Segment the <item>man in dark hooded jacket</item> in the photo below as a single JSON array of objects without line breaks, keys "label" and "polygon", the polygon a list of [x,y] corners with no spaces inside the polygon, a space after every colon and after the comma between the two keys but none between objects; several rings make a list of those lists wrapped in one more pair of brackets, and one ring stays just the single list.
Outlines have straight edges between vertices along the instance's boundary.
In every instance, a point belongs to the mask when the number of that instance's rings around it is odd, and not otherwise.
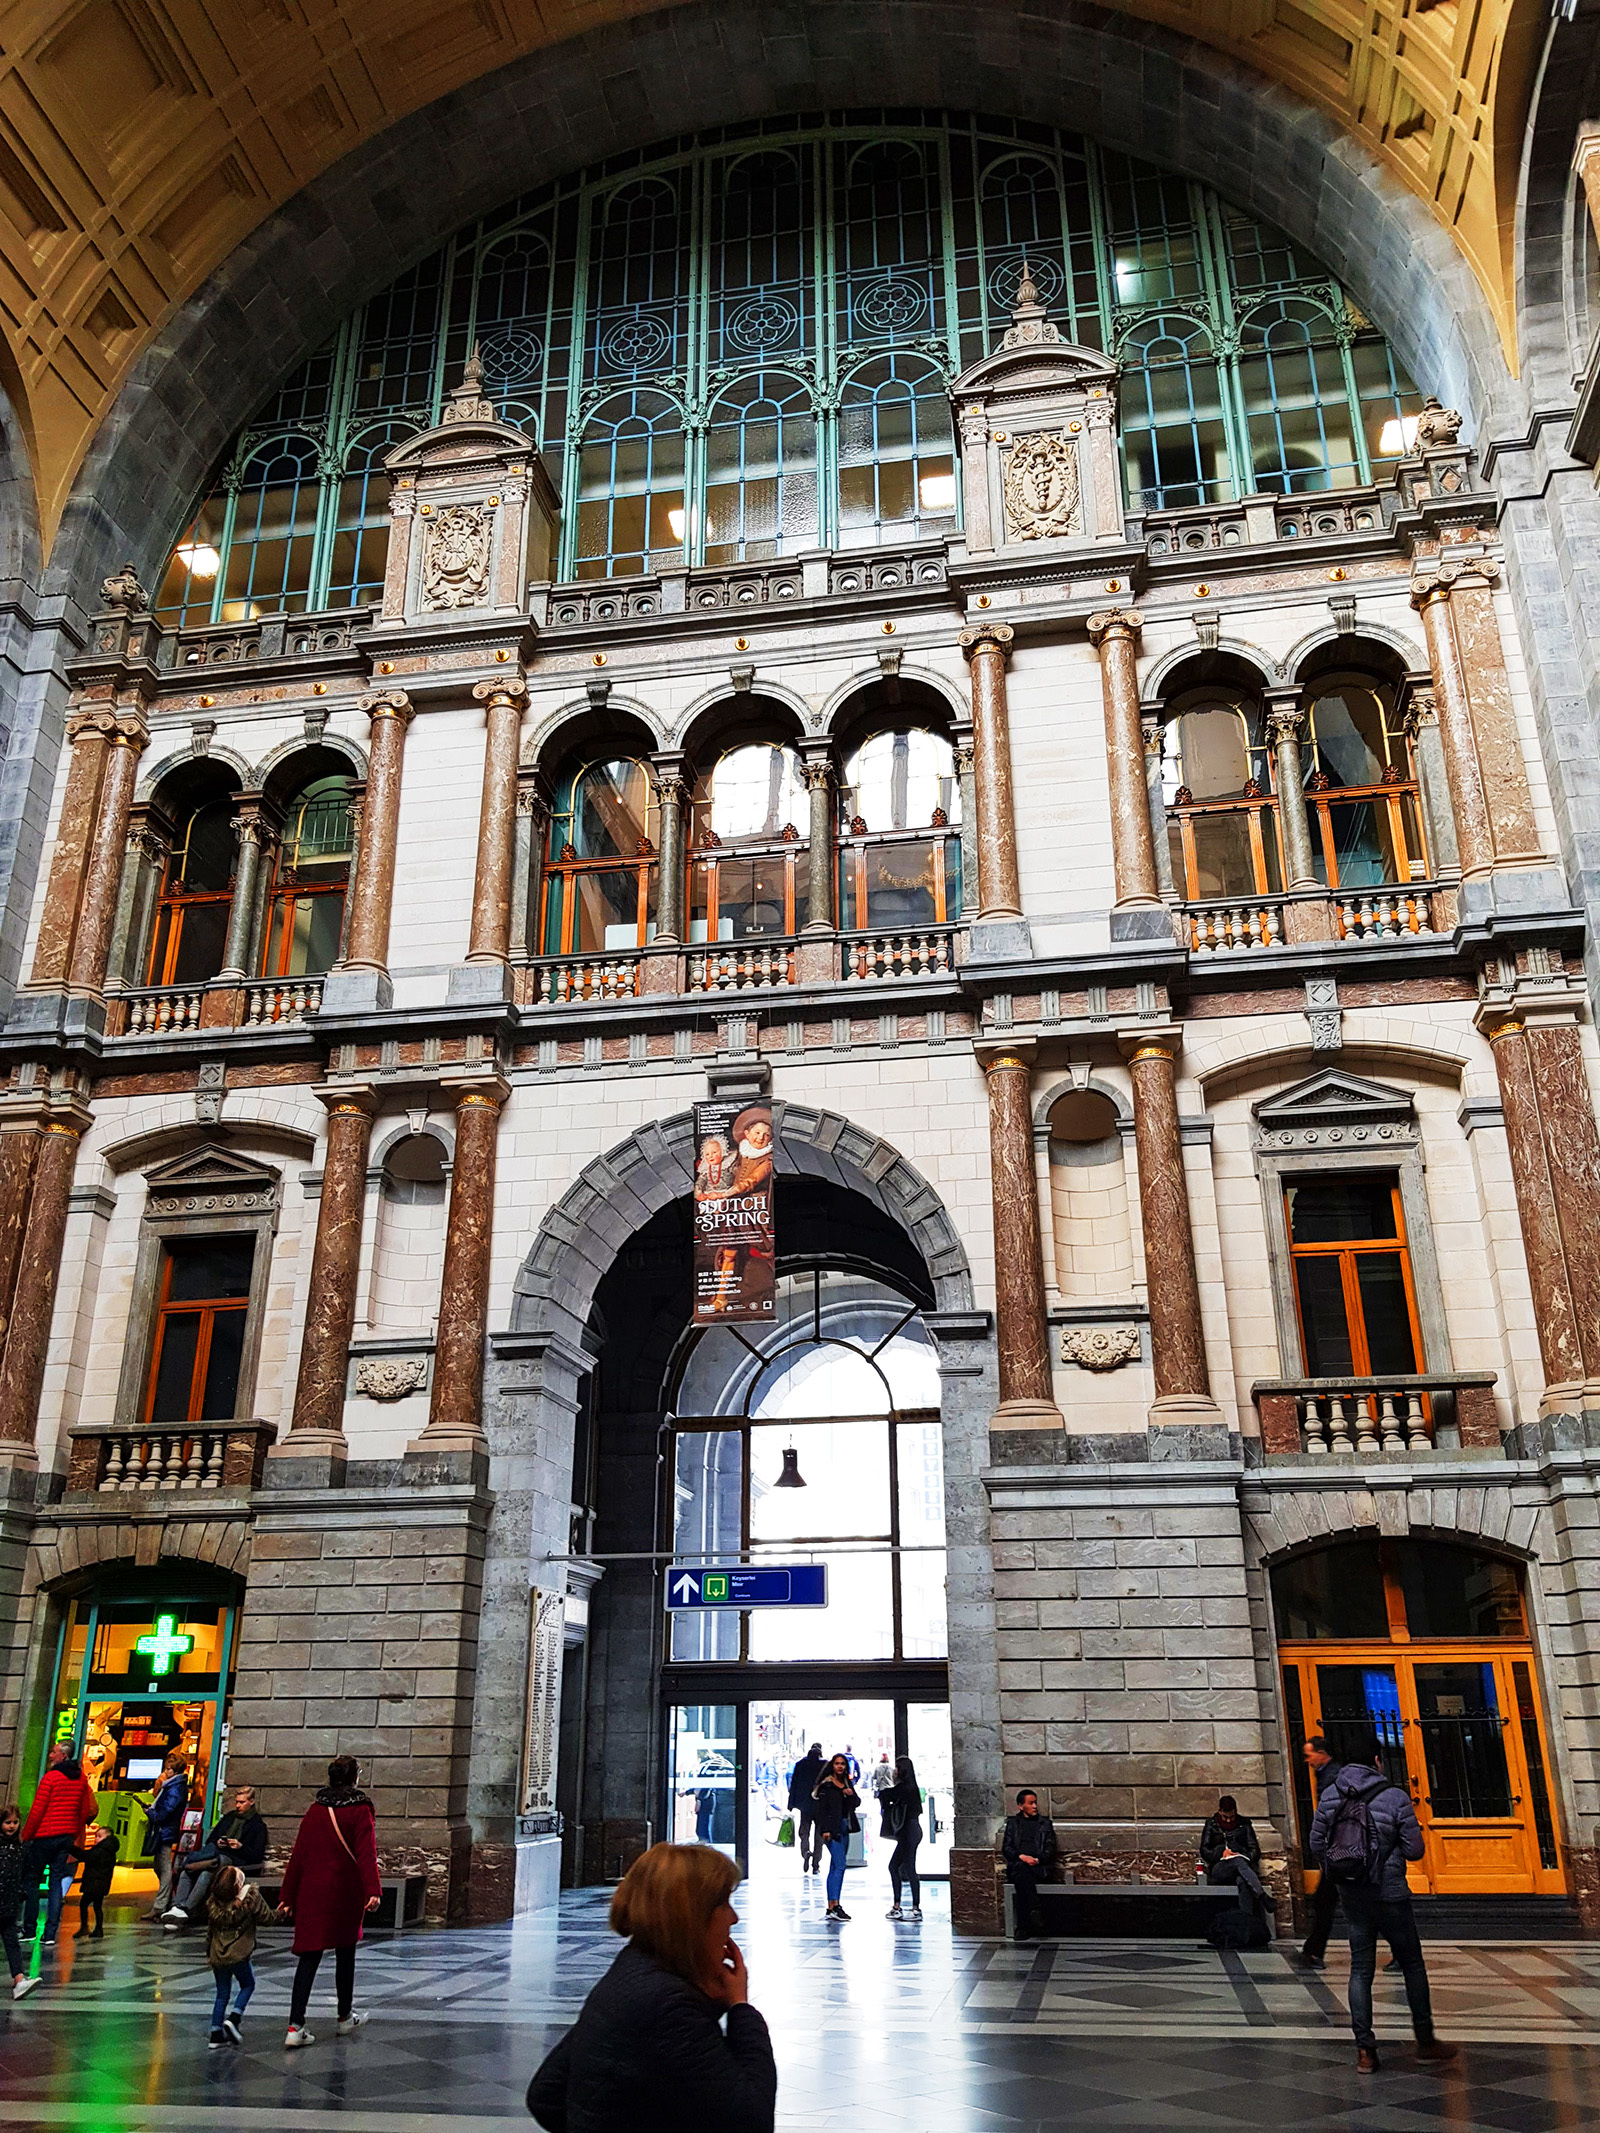
[{"label": "man in dark hooded jacket", "polygon": [[[1372,1990],[1379,1933],[1386,1938],[1403,1973],[1419,2058],[1436,2062],[1455,2058],[1456,2048],[1435,2039],[1428,1980],[1406,1876],[1406,1862],[1422,1858],[1425,1841],[1410,1797],[1386,1776],[1374,1731],[1358,1745],[1363,1760],[1344,1763],[1322,1789],[1310,1838],[1310,1851],[1324,1874],[1333,1873],[1347,1922],[1351,1957],[1349,2003],[1360,2072],[1376,2072],[1379,2064],[1372,2018]],[[1349,1880],[1339,1872],[1340,1816],[1352,1802],[1364,1803],[1375,1837],[1370,1869]]]},{"label": "man in dark hooded jacket", "polygon": [[821,1745],[814,1743],[794,1767],[790,1776],[787,1805],[796,1818],[803,1873],[818,1870],[820,1858],[820,1842],[815,1829],[816,1816],[815,1789],[822,1773],[823,1757]]}]

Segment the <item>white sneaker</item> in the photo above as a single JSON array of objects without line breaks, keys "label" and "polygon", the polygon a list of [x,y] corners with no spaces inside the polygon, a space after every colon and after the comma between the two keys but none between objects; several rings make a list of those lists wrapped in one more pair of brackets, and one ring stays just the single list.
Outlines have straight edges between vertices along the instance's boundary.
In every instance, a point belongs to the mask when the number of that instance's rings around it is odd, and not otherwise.
[{"label": "white sneaker", "polygon": [[20,2001],[43,1982],[42,1978],[35,1976],[22,1976],[14,1982],[12,1994],[13,2001]]},{"label": "white sneaker", "polygon": [[186,1910],[173,1906],[164,1913],[164,1923],[187,1923],[189,1918]]},{"label": "white sneaker", "polygon": [[916,1922],[921,1922],[923,1918],[923,1913],[921,1909],[914,1907],[909,1914],[912,1920]]},{"label": "white sneaker", "polygon": [[315,2036],[303,2025],[299,2027],[290,2026],[285,2037],[284,2049],[298,2049],[315,2043]]},{"label": "white sneaker", "polygon": [[900,1906],[894,1906],[885,1914],[888,1919],[893,1920],[902,1920],[905,1914]]},{"label": "white sneaker", "polygon": [[369,2018],[366,2011],[353,2011],[346,2017],[340,2018],[337,2025],[337,2034],[345,2035],[366,2024]]}]

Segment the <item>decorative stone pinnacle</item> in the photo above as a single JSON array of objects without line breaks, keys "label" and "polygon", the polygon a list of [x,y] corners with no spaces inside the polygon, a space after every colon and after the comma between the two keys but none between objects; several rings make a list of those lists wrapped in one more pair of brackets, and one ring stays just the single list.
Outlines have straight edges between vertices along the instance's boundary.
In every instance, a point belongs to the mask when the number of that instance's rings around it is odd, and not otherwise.
[{"label": "decorative stone pinnacle", "polygon": [[442,412],[442,423],[495,420],[493,405],[483,392],[483,372],[478,343],[474,343],[464,365],[462,383],[452,391]]},{"label": "decorative stone pinnacle", "polygon": [[1049,319],[1046,307],[1041,300],[1025,255],[1021,264],[1021,276],[1013,308],[1013,323],[1003,337],[1002,347],[1007,349],[1032,344],[1060,342],[1060,332]]},{"label": "decorative stone pinnacle", "polygon": [[132,614],[148,613],[149,597],[137,575],[132,561],[125,561],[115,574],[103,581],[101,588],[102,597],[108,607]]}]

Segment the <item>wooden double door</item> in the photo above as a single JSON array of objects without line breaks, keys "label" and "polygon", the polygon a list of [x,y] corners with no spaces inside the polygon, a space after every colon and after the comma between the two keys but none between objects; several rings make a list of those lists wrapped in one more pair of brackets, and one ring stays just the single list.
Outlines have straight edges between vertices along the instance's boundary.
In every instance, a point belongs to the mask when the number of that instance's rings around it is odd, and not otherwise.
[{"label": "wooden double door", "polygon": [[1454,1641],[1409,1653],[1390,1645],[1329,1645],[1281,1649],[1303,1855],[1314,1805],[1302,1747],[1308,1735],[1323,1734],[1337,1762],[1350,1758],[1367,1729],[1375,1729],[1391,1781],[1410,1792],[1425,1839],[1425,1855],[1408,1870],[1416,1894],[1558,1894],[1566,1892],[1551,1808],[1548,1754],[1531,1648]]}]

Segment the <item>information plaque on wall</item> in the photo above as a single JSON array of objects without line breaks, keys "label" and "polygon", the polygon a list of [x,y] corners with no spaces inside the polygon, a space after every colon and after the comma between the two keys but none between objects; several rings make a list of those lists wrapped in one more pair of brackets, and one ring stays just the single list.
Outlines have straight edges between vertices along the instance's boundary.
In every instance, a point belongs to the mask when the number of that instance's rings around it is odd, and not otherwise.
[{"label": "information plaque on wall", "polygon": [[695,1138],[694,1235],[694,1320],[698,1324],[771,1320],[775,1311],[773,1195],[774,1136],[770,1102],[764,1099],[750,1102],[708,1101],[694,1106]]}]

